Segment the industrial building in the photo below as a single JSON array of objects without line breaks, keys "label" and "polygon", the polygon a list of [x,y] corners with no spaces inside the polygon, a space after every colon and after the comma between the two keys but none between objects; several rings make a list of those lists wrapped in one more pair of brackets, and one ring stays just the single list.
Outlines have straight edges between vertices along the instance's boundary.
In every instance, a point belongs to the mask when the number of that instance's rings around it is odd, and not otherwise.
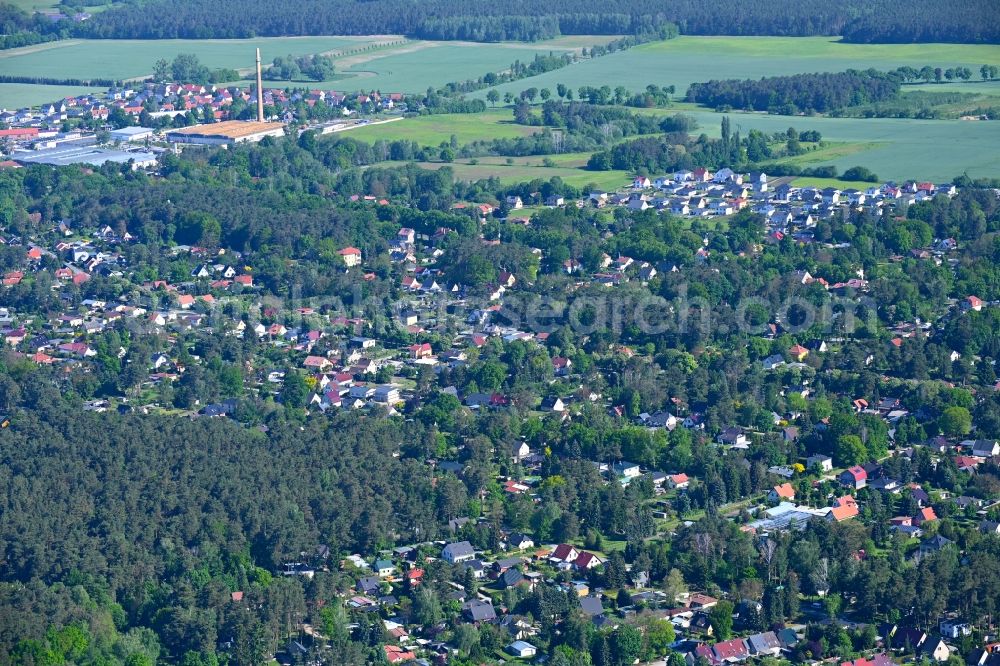
[{"label": "industrial building", "polygon": [[112,141],[125,142],[141,142],[153,137],[155,131],[151,128],[143,127],[125,127],[120,129],[112,130],[110,133]]},{"label": "industrial building", "polygon": [[167,140],[174,143],[181,143],[205,145],[230,145],[238,143],[257,142],[266,137],[284,137],[284,124],[271,122],[245,121],[234,120],[210,124],[193,126],[169,131],[167,135]]},{"label": "industrial building", "polygon": [[145,168],[157,165],[157,155],[147,152],[132,152],[104,149],[91,145],[67,144],[54,148],[30,151],[17,151],[11,155],[12,159],[21,164],[45,164],[55,166],[63,166],[77,164],[100,166],[108,162],[123,164],[133,162],[133,168]]}]

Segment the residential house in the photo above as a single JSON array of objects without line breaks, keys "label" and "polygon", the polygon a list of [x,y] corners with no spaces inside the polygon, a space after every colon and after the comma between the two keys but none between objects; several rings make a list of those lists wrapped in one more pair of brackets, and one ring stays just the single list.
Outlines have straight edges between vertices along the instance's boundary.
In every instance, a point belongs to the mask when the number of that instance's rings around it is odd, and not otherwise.
[{"label": "residential house", "polygon": [[472,545],[467,541],[462,541],[453,543],[447,544],[442,551],[442,559],[452,564],[457,564],[471,560],[475,558],[475,551]]},{"label": "residential house", "polygon": [[687,474],[681,473],[668,476],[667,481],[671,489],[687,489],[690,484],[690,480]]},{"label": "residential house", "polygon": [[592,618],[603,615],[604,611],[600,598],[593,596],[580,597],[580,608],[584,614]]},{"label": "residential house", "polygon": [[939,552],[943,549],[954,544],[954,542],[940,535],[936,535],[920,544],[917,555],[919,558]]},{"label": "residential house", "polygon": [[935,662],[947,662],[951,654],[951,650],[942,638],[935,641],[927,641],[920,651],[921,656]]},{"label": "residential house", "polygon": [[768,499],[773,502],[788,501],[795,499],[795,492],[793,486],[789,483],[784,483],[773,487],[769,492]]},{"label": "residential house", "polygon": [[497,618],[496,612],[492,603],[478,599],[474,599],[467,602],[463,605],[463,614],[467,620],[476,624],[494,622]]},{"label": "residential house", "polygon": [[360,265],[362,260],[362,254],[360,249],[353,247],[348,247],[338,251],[338,254],[342,259],[346,267],[351,268]]},{"label": "residential house", "polygon": [[990,458],[1000,455],[1000,444],[997,440],[985,439],[979,439],[974,442],[972,448],[972,455],[977,457]]},{"label": "residential house", "polygon": [[778,636],[772,631],[768,631],[763,633],[753,635],[747,638],[746,641],[753,656],[779,656],[782,646]]},{"label": "residential house", "polygon": [[529,659],[535,656],[538,653],[536,647],[522,640],[518,640],[513,642],[506,647],[507,652],[521,659]]},{"label": "residential house", "polygon": [[851,495],[844,495],[834,501],[834,505],[830,510],[827,515],[828,520],[839,522],[855,517],[860,513],[856,500]]},{"label": "residential house", "polygon": [[714,607],[718,604],[718,599],[703,593],[692,593],[688,599],[688,606],[692,609],[702,610]]},{"label": "residential house", "polygon": [[953,639],[957,639],[966,636],[972,635],[972,626],[963,620],[953,617],[942,619],[939,623],[939,630],[942,636]]},{"label": "residential house", "polygon": [[587,552],[580,552],[578,556],[574,561],[574,567],[581,571],[586,571],[602,565],[603,561],[595,554]]},{"label": "residential house", "polygon": [[553,357],[552,362],[556,376],[564,376],[568,375],[572,367],[572,362],[569,358],[563,357]]},{"label": "residential house", "polygon": [[523,550],[534,547],[535,543],[530,537],[521,533],[514,533],[509,536],[507,542],[509,547],[518,550]]},{"label": "residential house", "polygon": [[740,428],[730,427],[725,430],[719,435],[718,440],[721,444],[738,448],[745,448],[749,446],[749,440]]},{"label": "residential house", "polygon": [[965,299],[963,301],[961,306],[963,310],[970,311],[981,311],[983,304],[982,300],[972,294]]},{"label": "residential house", "polygon": [[839,480],[841,484],[855,489],[859,489],[866,486],[868,475],[864,468],[860,466],[853,466],[841,473]]},{"label": "residential house", "polygon": [[391,664],[410,662],[416,659],[416,654],[413,652],[397,646],[388,644],[384,646],[384,650],[387,662]]},{"label": "residential house", "polygon": [[735,663],[746,660],[750,655],[746,641],[740,638],[735,638],[725,641],[719,642],[712,646],[712,652],[716,661],[721,662]]},{"label": "residential house", "polygon": [[549,557],[550,561],[558,563],[569,563],[573,562],[579,557],[580,551],[573,546],[568,544],[559,544]]},{"label": "residential house", "polygon": [[612,466],[612,470],[617,476],[629,479],[638,477],[641,474],[640,465],[626,461],[621,461],[616,463]]},{"label": "residential house", "polygon": [[806,458],[806,465],[807,469],[817,468],[824,472],[832,471],[833,467],[832,458],[829,456],[821,454],[815,454]]}]

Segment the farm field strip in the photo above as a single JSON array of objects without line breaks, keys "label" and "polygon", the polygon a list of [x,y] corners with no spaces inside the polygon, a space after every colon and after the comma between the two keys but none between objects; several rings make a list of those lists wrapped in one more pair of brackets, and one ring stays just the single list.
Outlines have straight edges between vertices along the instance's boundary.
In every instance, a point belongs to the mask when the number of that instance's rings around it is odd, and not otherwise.
[{"label": "farm field strip", "polygon": [[971,67],[976,77],[982,64],[1000,64],[1000,49],[986,45],[934,44],[871,45],[842,43],[832,37],[718,37],[682,36],[675,39],[645,44],[623,52],[585,61],[526,80],[509,83],[497,87],[498,91],[516,93],[529,86],[555,88],[559,82],[571,87],[608,85],[613,88],[619,85],[638,91],[651,83],[663,86],[674,85],[680,96],[692,82],[731,78],[751,78],[823,71],[841,71],[851,68],[873,68],[885,70],[907,65],[917,67],[925,65],[948,67],[960,65]]},{"label": "farm field strip", "polygon": [[261,48],[263,59],[268,63],[275,57],[289,54],[299,56],[348,49],[399,37],[300,37],[223,40],[65,40],[0,52],[0,68],[5,74],[59,78],[108,78],[123,79],[143,76],[152,72],[154,63],[161,58],[169,60],[182,53],[194,53],[207,67],[243,69],[254,65],[254,48]]},{"label": "farm field strip", "polygon": [[449,142],[453,134],[460,145],[478,140],[493,138],[513,138],[530,135],[542,129],[514,124],[510,109],[498,109],[479,114],[445,114],[421,116],[384,126],[373,126],[352,130],[349,135],[351,138],[371,142],[382,140],[389,141],[400,140],[415,141],[421,146],[438,146],[442,142]]},{"label": "farm field strip", "polygon": [[[971,176],[997,176],[1000,172],[1000,153],[998,147],[996,123],[982,121],[928,120],[881,118],[860,119],[846,118],[773,116],[764,114],[730,113],[733,129],[744,135],[752,128],[771,133],[783,131],[792,126],[799,130],[819,130],[826,141],[866,145],[864,150],[841,155],[823,163],[835,165],[841,172],[855,165],[866,166],[883,179],[921,178],[944,182],[966,172]],[[721,115],[710,111],[686,112],[696,119],[700,129],[710,136],[719,136]]]},{"label": "farm field strip", "polygon": [[45,104],[70,96],[75,96],[88,93],[99,93],[104,92],[105,88],[96,88],[81,86],[44,85],[12,83],[0,83],[0,108],[14,109]]},{"label": "farm field strip", "polygon": [[568,52],[574,49],[548,46],[546,42],[531,44],[477,44],[446,42],[423,42],[423,48],[404,53],[387,52],[368,61],[337,70],[340,76],[353,78],[337,82],[332,86],[350,90],[362,89],[414,93],[421,93],[430,87],[439,87],[449,82],[475,79],[487,73],[506,70],[515,60],[530,61],[539,53],[556,52]]},{"label": "farm field strip", "polygon": [[[878,118],[863,119],[847,118],[774,116],[756,113],[730,113],[732,127],[745,135],[751,128],[770,133],[783,132],[790,126],[800,130],[818,130],[829,145],[822,149],[779,160],[809,166],[832,164],[842,171],[857,165],[866,166],[885,179],[919,178],[946,181],[966,172],[971,176],[997,176],[1000,172],[1000,153],[997,149],[997,126],[990,122],[973,121]],[[365,141],[413,140],[422,146],[437,146],[455,136],[459,145],[473,141],[530,135],[542,128],[521,126],[512,123],[510,109],[491,109],[482,114],[465,114],[417,117],[389,125],[369,127],[351,132],[350,137]],[[708,110],[692,111],[686,108],[682,112],[698,121],[698,132],[718,137],[722,115]],[[585,164],[589,153],[549,156],[557,165],[577,167]],[[506,168],[506,157],[479,157],[479,166],[493,165],[499,168]],[[545,156],[512,157],[514,164],[540,164]],[[676,109],[651,109],[643,112],[657,115],[677,113]]]}]

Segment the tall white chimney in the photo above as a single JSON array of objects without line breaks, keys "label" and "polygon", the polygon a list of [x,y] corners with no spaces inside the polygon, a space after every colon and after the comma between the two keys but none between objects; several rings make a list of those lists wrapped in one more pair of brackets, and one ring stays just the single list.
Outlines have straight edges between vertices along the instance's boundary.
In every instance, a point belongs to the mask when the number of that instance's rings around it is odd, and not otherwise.
[{"label": "tall white chimney", "polygon": [[262,77],[261,60],[260,49],[256,48],[256,73],[257,95],[257,122],[264,122],[264,105],[263,98]]}]

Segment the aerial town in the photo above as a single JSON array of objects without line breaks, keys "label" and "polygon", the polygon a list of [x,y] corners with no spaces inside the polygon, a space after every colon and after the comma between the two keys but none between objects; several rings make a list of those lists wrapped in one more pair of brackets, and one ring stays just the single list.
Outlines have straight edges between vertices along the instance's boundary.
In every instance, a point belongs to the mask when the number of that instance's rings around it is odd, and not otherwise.
[{"label": "aerial town", "polygon": [[[985,105],[962,121],[923,117],[887,103],[984,104],[998,78],[987,63],[978,82],[964,62],[919,83],[897,72],[804,73],[690,84],[721,103],[697,105],[662,79],[627,90],[620,58],[676,48],[672,40],[770,40],[774,27],[723,34],[688,6],[681,27],[619,3],[586,11],[501,4],[482,15],[450,14],[451,0],[396,36],[388,29],[414,8],[394,0],[335,2],[350,40],[387,32],[305,86],[265,87],[260,53],[238,84],[200,84],[143,77],[0,114],[0,666],[103,664],[110,666],[362,666],[366,664],[608,666],[1000,666],[1000,182],[973,165],[949,178],[916,163],[909,178],[880,178],[867,167],[820,164],[895,149],[891,134],[862,143],[842,138],[849,124],[904,119],[914,135],[992,117]],[[5,8],[0,59],[56,49],[72,35],[120,39],[119,16],[144,40],[191,40],[190,25],[211,36],[215,12],[267,13],[206,0],[176,2],[177,21],[151,0],[98,7],[62,5],[29,15]],[[472,44],[520,51],[509,68],[417,92],[334,92],[379,74],[379,58],[451,54]],[[852,21],[872,10],[859,4],[828,26],[827,6],[777,3],[797,19],[781,38],[828,50],[841,30],[867,48],[902,38]],[[327,9],[271,0],[287,23],[221,33],[227,40],[321,36]],[[847,97],[865,113],[847,120],[842,108],[728,103],[760,85],[772,96]],[[557,85],[599,60],[624,82],[619,88]],[[777,20],[749,3],[738,23]],[[541,83],[516,95],[508,86],[535,76]],[[1000,38],[976,34],[974,57]],[[143,10],[161,17],[163,27],[144,24]],[[956,39],[937,24],[933,42]]]}]

